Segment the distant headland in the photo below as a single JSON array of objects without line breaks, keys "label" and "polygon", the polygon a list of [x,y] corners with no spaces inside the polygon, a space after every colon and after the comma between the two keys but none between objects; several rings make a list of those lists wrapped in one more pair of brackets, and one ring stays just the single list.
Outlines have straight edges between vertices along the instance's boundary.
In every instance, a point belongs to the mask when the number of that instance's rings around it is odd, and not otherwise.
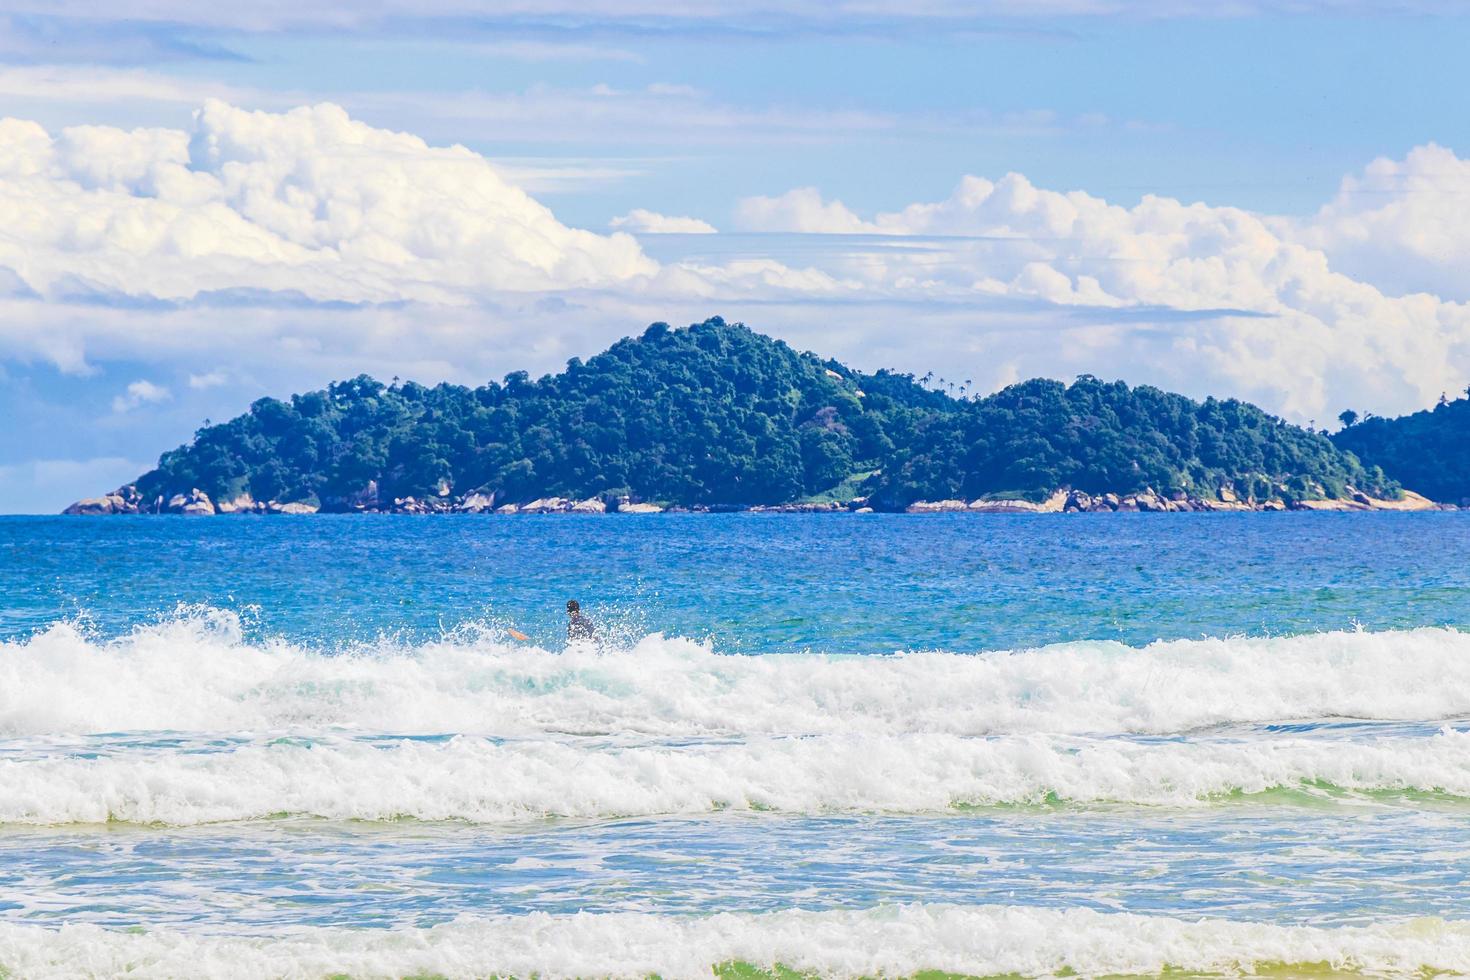
[{"label": "distant headland", "polygon": [[[1239,400],[1205,400],[1083,375],[1071,384],[1036,378],[981,398],[968,395],[970,383],[889,372],[863,373],[716,317],[680,330],[659,322],[584,362],[574,357],[563,372],[533,380],[523,371],[480,387],[382,383],[364,376],[284,400],[262,398],[233,420],[199,429],[191,443],[163,454],[156,468],[106,496],[80,500],[67,514],[554,513],[729,511],[1045,513],[1082,511],[1423,510],[1448,507],[1404,488],[1407,484],[1456,503],[1470,494],[1470,402],[1458,401],[1403,419],[1362,421],[1344,412],[1345,429],[1332,436],[1295,426]],[[1419,446],[1441,446],[1441,463]]]}]

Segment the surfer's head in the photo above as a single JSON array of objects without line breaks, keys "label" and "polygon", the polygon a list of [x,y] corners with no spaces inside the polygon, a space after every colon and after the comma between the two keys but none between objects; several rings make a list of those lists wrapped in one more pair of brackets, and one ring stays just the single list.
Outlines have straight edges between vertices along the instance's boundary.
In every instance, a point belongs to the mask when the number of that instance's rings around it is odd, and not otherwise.
[{"label": "surfer's head", "polygon": [[568,600],[567,605],[567,612],[570,614],[575,614],[579,612],[580,608],[577,600],[573,599],[574,600]]}]

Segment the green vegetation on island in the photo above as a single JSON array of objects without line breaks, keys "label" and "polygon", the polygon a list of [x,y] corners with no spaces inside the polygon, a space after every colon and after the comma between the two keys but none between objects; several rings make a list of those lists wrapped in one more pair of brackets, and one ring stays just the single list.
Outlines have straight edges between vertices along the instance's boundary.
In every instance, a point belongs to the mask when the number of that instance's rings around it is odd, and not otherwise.
[{"label": "green vegetation on island", "polygon": [[1219,500],[1223,488],[1227,497],[1249,502],[1345,499],[1355,490],[1377,497],[1397,497],[1399,488],[1380,469],[1365,469],[1354,455],[1340,451],[1324,436],[1290,424],[1242,401],[1208,398],[1202,403],[1148,386],[1134,387],[1083,375],[1070,385],[1042,378],[1020,383],[928,422],[887,461],[878,499],[896,507],[916,499],[969,498],[1002,495],[1030,497],[1064,487],[1091,493],[1135,494],[1149,488],[1164,496]]},{"label": "green vegetation on island", "polygon": [[712,510],[796,504],[904,509],[918,501],[1053,500],[1059,488],[1118,507],[1117,498],[1187,502],[1236,506],[1397,497],[1399,484],[1327,439],[1236,400],[1199,401],[1153,388],[1081,377],[1071,384],[1034,379],[982,398],[955,397],[902,373],[864,373],[715,318],[682,330],[660,323],[588,360],[572,359],[563,372],[533,380],[524,371],[474,389],[455,385],[383,384],[365,376],[283,400],[261,398],[237,419],[199,429],[192,443],[163,454],[157,468],[80,512],[308,510],[484,510],[553,499],[598,510],[627,501]]},{"label": "green vegetation on island", "polygon": [[1443,397],[1435,408],[1392,419],[1371,416],[1360,421],[1355,411],[1341,413],[1344,428],[1330,437],[1339,448],[1375,462],[1391,478],[1436,500],[1462,504],[1470,497],[1470,396],[1452,400]]},{"label": "green vegetation on island", "polygon": [[443,384],[430,388],[410,382],[389,387],[364,376],[285,401],[262,399],[233,421],[199,430],[193,443],[163,455],[157,469],[138,479],[138,490],[149,499],[198,488],[219,501],[247,492],[256,500],[313,500],[330,510],[351,509],[374,483],[378,499],[430,498],[476,491],[500,501],[624,496],[687,505],[738,507],[799,499],[839,484],[857,470],[873,470],[924,421],[957,407],[953,400],[894,373],[862,375],[717,318],[683,331],[655,323],[637,339],[624,339],[586,362],[573,358],[562,373],[533,380],[523,371],[475,389]]}]

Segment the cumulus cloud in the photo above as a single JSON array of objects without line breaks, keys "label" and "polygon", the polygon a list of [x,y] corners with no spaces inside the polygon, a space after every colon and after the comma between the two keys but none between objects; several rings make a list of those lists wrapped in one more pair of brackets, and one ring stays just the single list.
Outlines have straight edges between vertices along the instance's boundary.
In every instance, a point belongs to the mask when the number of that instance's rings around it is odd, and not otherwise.
[{"label": "cumulus cloud", "polygon": [[227,374],[223,371],[216,370],[198,374],[190,374],[188,378],[188,386],[194,390],[205,390],[226,384],[228,380]]},{"label": "cumulus cloud", "polygon": [[816,187],[795,188],[776,197],[756,196],[743,199],[737,204],[735,218],[738,227],[751,231],[831,234],[875,232],[881,230],[871,223],[864,221],[840,201],[826,201]]},{"label": "cumulus cloud", "polygon": [[[133,343],[147,352],[211,343],[252,344],[281,329],[279,314],[246,316],[238,310],[289,306],[417,304],[440,311],[454,307],[482,310],[520,308],[550,294],[583,306],[610,307],[608,296],[656,302],[684,297],[769,299],[839,288],[831,274],[784,267],[774,261],[657,263],[626,230],[600,234],[565,225],[489,160],[462,147],[435,147],[412,135],[370,127],[330,103],[279,112],[246,111],[212,99],[196,113],[191,130],[78,126],[54,134],[32,121],[0,118],[0,212],[8,217],[0,236],[0,298],[39,303],[0,325],[0,355],[43,358],[72,373],[90,370],[88,352]],[[96,314],[99,304],[113,308],[141,302],[168,306],[207,304],[231,307],[231,330],[211,329],[208,337],[164,337],[186,318],[157,316],[138,338],[109,326],[131,318]],[[712,233],[709,223],[636,208],[617,222],[628,229]],[[319,327],[327,318],[294,314],[295,322]]]},{"label": "cumulus cloud", "polygon": [[153,404],[165,401],[172,397],[167,388],[146,380],[140,379],[129,384],[124,393],[115,397],[112,402],[113,413],[121,414],[147,404]]},{"label": "cumulus cloud", "polygon": [[197,112],[193,131],[73,127],[54,137],[33,122],[0,119],[0,210],[9,216],[0,244],[0,267],[10,269],[28,291],[50,299],[80,293],[185,300],[220,290],[290,292],[315,300],[354,303],[396,301],[462,302],[493,292],[603,286],[651,274],[658,268],[627,234],[601,235],[565,226],[544,206],[502,178],[486,159],[461,147],[433,148],[414,136],[371,128],[329,103],[277,114],[246,111],[212,100]]},{"label": "cumulus cloud", "polygon": [[610,222],[611,227],[637,233],[651,233],[714,234],[718,231],[714,226],[700,219],[684,216],[670,216],[640,208],[635,208],[626,214],[613,218]]},{"label": "cumulus cloud", "polygon": [[866,218],[808,188],[777,197],[746,200],[737,210],[742,226],[753,230],[931,236],[927,249],[845,253],[833,270],[892,287],[941,293],[964,290],[991,297],[1089,309],[1102,319],[1121,311],[1173,327],[1172,355],[1301,419],[1327,410],[1350,391],[1396,410],[1424,405],[1444,390],[1457,390],[1470,372],[1470,307],[1429,295],[1395,296],[1334,269],[1327,253],[1286,236],[1279,223],[1237,208],[1205,206],[1150,195],[1130,209],[1079,191],[1042,190],[1014,172],[996,181],[967,175],[948,198]]},{"label": "cumulus cloud", "polygon": [[1283,233],[1328,254],[1335,268],[1394,293],[1423,291],[1462,301],[1470,300],[1470,205],[1470,160],[1460,158],[1451,150],[1433,143],[1412,149],[1403,160],[1376,159],[1361,174],[1345,176],[1335,197],[1316,214],[1305,221],[1282,221],[1277,224]]},{"label": "cumulus cloud", "polygon": [[[694,320],[718,312],[860,363],[920,371],[957,362],[988,383],[1034,374],[1110,373],[1190,391],[1243,395],[1303,421],[1352,406],[1385,413],[1421,407],[1470,377],[1470,309],[1449,290],[1405,294],[1347,267],[1356,241],[1409,268],[1424,255],[1462,255],[1453,194],[1460,161],[1433,146],[1367,171],[1418,175],[1382,178],[1384,188],[1431,187],[1444,206],[1421,207],[1422,191],[1392,199],[1360,189],[1369,177],[1355,178],[1321,214],[1304,223],[1152,196],[1128,208],[1084,192],[1040,189],[1021,175],[963,178],[948,197],[866,215],[809,187],[738,203],[737,227],[781,234],[731,239],[698,219],[632,209],[609,235],[568,227],[482,155],[365,125],[330,104],[277,113],[247,112],[213,100],[200,109],[191,130],[75,127],[54,134],[31,122],[0,123],[0,356],[81,373],[109,360],[163,365],[195,391],[213,386],[228,363],[232,378],[274,379],[297,387],[360,372],[474,382],[515,367],[553,368],[651,320]],[[703,233],[660,243],[662,263],[647,256],[629,230]],[[149,402],[143,390],[118,395],[120,412]]]}]

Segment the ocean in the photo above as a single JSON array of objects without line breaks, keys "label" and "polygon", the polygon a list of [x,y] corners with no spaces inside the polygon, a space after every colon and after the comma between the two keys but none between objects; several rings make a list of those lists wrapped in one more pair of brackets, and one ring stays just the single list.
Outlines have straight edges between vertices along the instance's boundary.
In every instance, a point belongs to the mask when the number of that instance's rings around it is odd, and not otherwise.
[{"label": "ocean", "polygon": [[[1470,975],[1470,633],[1470,519],[1459,513],[966,516],[962,515],[324,516],[269,518],[0,518],[0,977],[757,976]],[[575,597],[598,626],[601,643],[566,645],[564,604]]]}]

